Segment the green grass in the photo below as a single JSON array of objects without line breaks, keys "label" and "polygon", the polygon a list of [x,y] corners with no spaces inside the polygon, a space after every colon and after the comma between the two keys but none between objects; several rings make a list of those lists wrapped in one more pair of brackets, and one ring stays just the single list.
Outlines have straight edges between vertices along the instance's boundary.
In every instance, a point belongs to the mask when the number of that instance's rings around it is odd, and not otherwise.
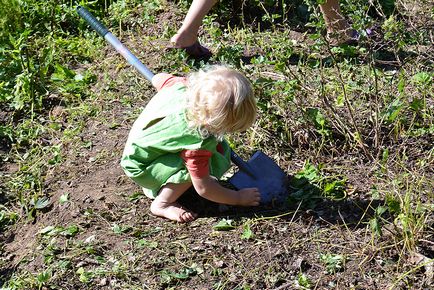
[{"label": "green grass", "polygon": [[[286,211],[269,216],[248,216],[204,217],[187,227],[151,218],[142,212],[148,201],[137,191],[104,193],[122,198],[122,206],[94,208],[74,199],[75,192],[63,192],[60,198],[53,195],[52,182],[64,179],[74,182],[75,167],[83,171],[82,164],[74,164],[80,155],[86,157],[87,166],[111,167],[111,161],[119,159],[124,139],[112,150],[99,143],[93,125],[103,124],[109,140],[119,137],[114,133],[127,130],[153,92],[149,84],[108,47],[75,13],[76,4],[84,5],[98,17],[156,72],[163,71],[185,74],[207,64],[187,59],[184,52],[176,50],[165,51],[161,40],[169,40],[189,6],[189,1],[70,1],[0,0],[0,31],[0,159],[0,274],[0,287],[7,289],[54,289],[72,285],[78,289],[93,289],[97,287],[119,287],[123,289],[192,289],[201,286],[211,289],[272,289],[285,286],[306,289],[342,287],[350,290],[355,269],[364,275],[360,286],[370,289],[372,280],[385,289],[409,289],[432,283],[433,210],[434,116],[432,57],[425,49],[430,46],[430,34],[426,28],[432,14],[427,1],[421,1],[415,11],[407,9],[403,1],[342,1],[341,7],[356,29],[362,30],[375,25],[382,31],[381,37],[373,39],[362,38],[360,46],[331,48],[323,36],[325,27],[315,1],[248,1],[243,5],[222,0],[204,20],[200,40],[214,51],[211,62],[224,62],[244,72],[252,81],[258,100],[259,116],[254,126],[245,133],[229,136],[230,143],[245,159],[255,150],[261,149],[292,176]],[[11,253],[6,252],[7,239],[21,227],[35,224],[34,249],[11,266]],[[50,219],[51,206],[60,206],[67,212],[81,208],[67,224]]]}]

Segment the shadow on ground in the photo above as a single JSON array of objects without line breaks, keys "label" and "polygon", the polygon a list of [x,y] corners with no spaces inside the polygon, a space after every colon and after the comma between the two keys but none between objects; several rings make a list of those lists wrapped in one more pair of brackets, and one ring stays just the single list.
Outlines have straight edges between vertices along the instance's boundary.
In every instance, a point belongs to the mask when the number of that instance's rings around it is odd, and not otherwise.
[{"label": "shadow on ground", "polygon": [[[249,207],[227,206],[212,202],[199,196],[192,188],[183,195],[179,200],[182,205],[199,214],[199,217],[213,217],[228,218],[238,220],[245,218],[279,217],[286,220],[296,220],[302,218],[308,218],[313,219],[317,222],[325,224],[344,225],[355,229],[365,227],[367,222],[374,217],[376,208],[384,204],[383,200],[358,199],[348,198],[344,198],[340,200],[334,200],[316,195],[312,197],[312,189],[319,190],[314,184],[303,185],[306,189],[305,196],[300,196],[299,190],[293,189],[289,194],[287,200],[278,204],[267,205],[263,205],[256,207]],[[297,191],[297,198],[293,198],[293,194]],[[227,187],[231,185],[223,184]],[[383,218],[388,218],[385,214]]]}]

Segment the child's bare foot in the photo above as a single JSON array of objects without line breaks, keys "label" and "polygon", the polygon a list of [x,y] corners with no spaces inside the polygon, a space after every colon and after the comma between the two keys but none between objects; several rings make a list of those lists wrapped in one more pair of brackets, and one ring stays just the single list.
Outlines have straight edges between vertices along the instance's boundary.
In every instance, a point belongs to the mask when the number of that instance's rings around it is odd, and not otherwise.
[{"label": "child's bare foot", "polygon": [[184,209],[179,203],[175,202],[171,203],[163,202],[157,199],[152,202],[150,209],[152,214],[182,223],[191,222],[197,218],[197,214],[191,211]]},{"label": "child's bare foot", "polygon": [[256,188],[246,188],[238,191],[239,197],[239,205],[244,206],[258,206],[260,202],[260,194],[258,189]]}]

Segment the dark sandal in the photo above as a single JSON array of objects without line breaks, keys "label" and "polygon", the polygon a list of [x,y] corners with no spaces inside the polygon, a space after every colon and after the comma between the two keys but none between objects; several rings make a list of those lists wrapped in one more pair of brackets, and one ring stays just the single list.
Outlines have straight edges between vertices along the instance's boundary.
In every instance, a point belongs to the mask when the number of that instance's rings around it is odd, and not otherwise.
[{"label": "dark sandal", "polygon": [[339,33],[333,33],[329,35],[327,35],[327,38],[331,46],[351,45],[357,45],[360,38],[360,34],[357,31],[352,29],[350,35],[341,36]]},{"label": "dark sandal", "polygon": [[336,38],[332,36],[328,36],[329,42],[331,46],[352,45],[358,45],[361,39],[361,38],[370,39],[374,39],[379,37],[378,27],[373,27],[365,29],[360,32],[353,29],[352,28],[350,36],[347,35],[345,38]]},{"label": "dark sandal", "polygon": [[340,45],[344,44],[349,45],[357,45],[360,39],[360,35],[358,31],[354,30],[351,31],[351,36],[350,36],[342,43],[340,43]]},{"label": "dark sandal", "polygon": [[197,41],[192,45],[187,47],[185,47],[183,48],[189,56],[199,60],[205,59],[209,59],[212,55],[212,54],[209,49],[203,46]]}]

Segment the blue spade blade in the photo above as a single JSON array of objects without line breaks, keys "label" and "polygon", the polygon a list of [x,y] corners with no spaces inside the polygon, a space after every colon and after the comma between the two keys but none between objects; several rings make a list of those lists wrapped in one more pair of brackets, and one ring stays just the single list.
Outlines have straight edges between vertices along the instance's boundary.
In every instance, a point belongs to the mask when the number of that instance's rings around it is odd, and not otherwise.
[{"label": "blue spade blade", "polygon": [[272,159],[260,151],[256,151],[248,162],[244,162],[239,156],[234,153],[231,154],[232,161],[241,169],[228,180],[235,188],[240,189],[253,187],[257,187],[261,194],[261,204],[268,204],[274,202],[283,202],[288,196],[288,176]]}]

